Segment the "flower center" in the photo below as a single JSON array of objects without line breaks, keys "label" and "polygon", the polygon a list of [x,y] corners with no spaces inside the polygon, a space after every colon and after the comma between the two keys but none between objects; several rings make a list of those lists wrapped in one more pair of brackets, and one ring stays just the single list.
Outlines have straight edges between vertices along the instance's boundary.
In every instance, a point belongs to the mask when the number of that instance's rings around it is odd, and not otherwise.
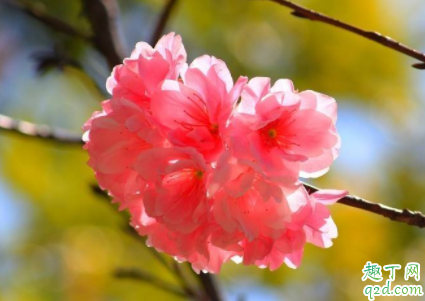
[{"label": "flower center", "polygon": [[274,139],[277,137],[277,130],[274,128],[270,129],[267,132],[268,137]]},{"label": "flower center", "polygon": [[195,171],[195,175],[194,173],[195,178],[199,179],[199,180],[203,178],[204,174],[205,173],[201,170],[199,170]]},{"label": "flower center", "polygon": [[210,132],[213,134],[218,134],[219,126],[215,124],[211,124],[209,128]]}]

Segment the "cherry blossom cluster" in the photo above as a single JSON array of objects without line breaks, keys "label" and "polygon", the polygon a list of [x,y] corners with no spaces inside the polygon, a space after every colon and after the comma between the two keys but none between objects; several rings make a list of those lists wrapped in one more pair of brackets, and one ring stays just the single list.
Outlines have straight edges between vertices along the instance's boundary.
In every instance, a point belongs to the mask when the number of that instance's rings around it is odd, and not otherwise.
[{"label": "cherry blossom cluster", "polygon": [[147,236],[147,245],[172,256],[177,260],[190,262],[195,271],[218,273],[223,263],[231,260],[274,270],[284,264],[292,268],[299,266],[306,242],[325,248],[332,245],[332,239],[337,236],[337,229],[326,207],[346,195],[345,191],[323,190],[309,195],[298,177],[317,177],[325,173],[338,155],[340,139],[336,129],[337,105],[333,98],[311,91],[297,92],[290,80],[281,79],[272,84],[268,77],[256,77],[249,80],[240,76],[235,83],[225,63],[217,58],[206,55],[196,58],[189,66],[186,62],[186,53],[180,36],[171,33],[161,38],[154,48],[143,42],[138,43],[130,57],[125,59],[122,65],[116,66],[107,81],[107,88],[112,97],[102,103],[102,111],[94,113],[84,126],[84,141],[90,157],[88,164],[92,167],[101,188],[107,190],[121,209],[128,209],[131,214],[131,225],[143,236]]}]

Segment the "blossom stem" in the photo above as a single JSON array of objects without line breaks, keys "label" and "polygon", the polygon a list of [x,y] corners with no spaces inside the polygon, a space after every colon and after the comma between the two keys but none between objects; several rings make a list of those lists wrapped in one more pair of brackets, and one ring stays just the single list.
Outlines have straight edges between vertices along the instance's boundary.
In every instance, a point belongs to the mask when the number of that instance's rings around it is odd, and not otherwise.
[{"label": "blossom stem", "polygon": [[[353,195],[348,195],[338,201],[338,203],[346,205],[363,210],[377,214],[390,219],[390,220],[405,223],[409,225],[414,226],[421,228],[425,228],[425,216],[421,212],[417,211],[412,211],[408,209],[400,209],[394,208],[378,203],[374,203]],[[320,190],[320,189],[309,184],[303,183],[304,187],[306,188],[309,193],[313,193]]]},{"label": "blossom stem", "polygon": [[205,293],[209,301],[219,301],[223,300],[219,287],[219,286],[214,275],[209,273],[203,273],[202,270],[198,276],[198,277]]},{"label": "blossom stem", "polygon": [[401,43],[388,36],[382,35],[381,33],[373,31],[365,30],[350,24],[341,21],[316,11],[307,8],[287,0],[268,0],[279,4],[294,10],[291,14],[297,17],[303,18],[328,24],[342,29],[358,35],[401,53],[421,61],[423,63],[416,63],[412,65],[414,68],[421,69],[425,69],[425,54],[419,51]]}]

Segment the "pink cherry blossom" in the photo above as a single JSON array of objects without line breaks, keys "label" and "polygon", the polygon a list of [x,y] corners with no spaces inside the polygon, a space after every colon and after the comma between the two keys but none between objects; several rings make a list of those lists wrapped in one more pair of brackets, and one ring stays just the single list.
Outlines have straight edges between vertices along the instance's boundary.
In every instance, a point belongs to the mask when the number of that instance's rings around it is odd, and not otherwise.
[{"label": "pink cherry blossom", "polygon": [[208,211],[210,210],[211,202],[207,197],[206,190],[206,180],[210,171],[210,167],[206,164],[202,156],[196,150],[188,148],[183,149],[175,148],[153,148],[142,153],[137,160],[134,166],[141,176],[148,184],[146,191],[144,193],[144,202],[147,214],[171,229],[177,231],[187,233],[193,231],[206,220]]},{"label": "pink cherry blossom", "polygon": [[[221,248],[213,243],[224,240],[227,235],[222,235],[222,229],[214,223],[206,222],[198,226],[194,231],[187,233],[178,232],[168,228],[147,215],[143,206],[143,201],[139,200],[128,207],[132,217],[131,225],[137,230],[140,235],[147,236],[147,246],[154,247],[157,251],[164,252],[174,257],[179,261],[187,261],[191,263],[194,270],[198,273],[202,271],[214,273],[218,273],[224,263],[236,256],[240,256],[242,249],[235,240],[231,241],[227,239],[225,244],[226,248]],[[228,246],[234,246],[233,248]]]},{"label": "pink cherry blossom", "polygon": [[291,210],[295,210],[292,223],[289,223],[285,231],[281,232],[280,236],[275,238],[260,236],[253,240],[245,240],[244,245],[243,264],[254,264],[263,268],[269,267],[271,271],[278,268],[284,263],[291,268],[297,268],[300,264],[302,259],[304,246],[308,242],[320,247],[326,248],[332,246],[332,239],[337,238],[337,229],[331,217],[326,205],[330,205],[346,195],[347,191],[327,190],[320,191],[309,195],[304,188],[300,188],[288,203],[291,204]]},{"label": "pink cherry blossom", "polygon": [[273,271],[279,268],[284,263],[291,268],[295,268],[300,265],[306,240],[304,232],[301,230],[295,231],[287,229],[278,239],[273,239],[265,237],[260,237],[253,241],[244,241],[244,248],[243,263],[246,265],[254,264],[261,268],[268,268]]},{"label": "pink cherry blossom", "polygon": [[186,53],[180,36],[171,33],[162,37],[158,42],[154,48],[144,42],[137,43],[135,48],[130,57],[124,60],[124,64],[115,67],[106,84],[108,92],[115,97],[122,97],[133,101],[141,105],[148,106],[150,98],[157,87],[163,80],[168,79],[177,80],[180,69],[184,67],[186,63]]},{"label": "pink cherry blossom", "polygon": [[252,240],[261,235],[272,237],[278,236],[281,231],[285,228],[287,223],[291,222],[291,217],[292,213],[289,207],[287,197],[295,191],[297,186],[292,183],[288,183],[273,181],[257,171],[251,166],[237,161],[226,152],[218,162],[217,166],[210,180],[209,191],[214,200],[214,206],[213,211],[216,222],[222,226],[227,232],[242,231],[248,240]]},{"label": "pink cherry blossom", "polygon": [[284,173],[298,168],[302,176],[317,176],[326,172],[333,161],[338,155],[339,143],[339,137],[335,129],[336,115],[336,104],[333,98],[311,91],[299,92],[295,91],[292,82],[288,80],[279,80],[271,87],[269,78],[256,77],[250,80],[242,92],[242,100],[232,121],[231,136],[230,140],[236,152],[246,157],[248,149],[253,159],[259,162],[268,173]]},{"label": "pink cherry blossom", "polygon": [[184,146],[193,147],[203,154],[208,162],[214,161],[223,149],[222,135],[226,129],[234,105],[246,81],[246,77],[240,77],[234,86],[231,75],[224,62],[213,57],[203,56],[195,59],[183,75],[183,82],[166,80],[153,96],[151,104],[152,113],[165,130],[169,139],[174,145],[184,147]]},{"label": "pink cherry blossom", "polygon": [[139,174],[132,167],[135,160],[142,152],[155,146],[163,146],[166,142],[158,130],[153,124],[150,117],[139,107],[135,104],[125,99],[116,99],[114,98],[102,103],[103,111],[94,113],[84,126],[85,133],[84,140],[86,143],[85,147],[88,151],[90,156],[89,165],[95,170],[97,178],[101,187],[109,190],[112,196],[125,202],[127,196],[137,193],[144,189],[145,183]]},{"label": "pink cherry blossom", "polygon": [[336,226],[327,207],[325,206],[333,204],[348,194],[346,191],[330,190],[321,190],[310,195],[311,205],[313,208],[312,213],[303,228],[306,234],[308,242],[320,247],[325,248],[332,246],[332,239],[336,238],[338,234]]},{"label": "pink cherry blossom", "polygon": [[132,217],[130,223],[140,235],[147,237],[147,245],[168,254],[177,260],[190,262],[196,272],[218,273],[223,264],[231,260],[274,270],[285,264],[291,268],[299,267],[307,242],[326,249],[337,236],[337,229],[327,207],[346,195],[346,191],[322,190],[309,195],[298,177],[316,177],[326,172],[338,155],[341,141],[335,127],[337,112],[335,99],[313,91],[297,92],[290,80],[278,80],[272,87],[269,78],[257,77],[247,82],[247,77],[239,77],[235,83],[224,61],[205,55],[197,58],[188,66],[186,62],[186,53],[180,36],[170,33],[160,39],[154,48],[143,42],[138,43],[130,57],[114,69],[107,81],[107,89],[113,96],[102,104],[102,111],[94,113],[83,126],[85,146],[90,156],[88,164],[93,170],[101,188],[107,190],[121,209],[127,209]]}]

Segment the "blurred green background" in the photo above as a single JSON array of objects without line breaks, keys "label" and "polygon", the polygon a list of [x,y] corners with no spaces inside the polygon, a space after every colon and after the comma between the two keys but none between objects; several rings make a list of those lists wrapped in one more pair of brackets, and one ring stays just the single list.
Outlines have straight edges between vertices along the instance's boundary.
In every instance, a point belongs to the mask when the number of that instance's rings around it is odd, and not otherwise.
[{"label": "blurred green background", "polygon": [[[410,67],[414,60],[365,39],[326,25],[293,17],[288,9],[266,1],[216,0],[179,0],[165,31],[174,31],[182,35],[190,61],[197,56],[207,53],[225,60],[234,77],[241,75],[292,79],[299,90],[312,89],[335,97],[339,105],[338,129],[342,137],[342,152],[328,174],[313,183],[321,187],[347,189],[352,193],[387,205],[425,211],[425,72]],[[0,131],[0,300],[178,300],[178,298],[145,283],[113,278],[112,272],[118,267],[139,267],[171,282],[176,281],[152,256],[143,245],[123,232],[126,214],[116,212],[117,208],[92,192],[90,187],[95,181],[92,172],[86,164],[87,154],[78,146],[61,146]],[[425,265],[425,242],[424,231],[362,211],[337,204],[331,209],[340,233],[332,248],[325,250],[308,246],[300,269],[293,270],[283,266],[275,272],[228,263],[219,277],[228,300],[366,300],[362,293],[365,285],[374,283],[361,281],[363,267],[367,261],[382,264],[418,262]],[[16,118],[60,127],[79,132],[83,123],[99,105],[103,97],[86,74],[73,67],[51,68],[37,73],[37,55],[50,53],[54,47],[63,55],[79,62],[102,89],[110,70],[100,55],[89,46],[76,39],[56,33],[33,19],[0,3],[0,113]],[[425,49],[425,2],[418,0],[344,0],[297,0],[297,2],[361,27],[382,32],[415,48]],[[136,42],[149,39],[165,1],[142,0],[121,0],[120,5],[120,30],[129,53]],[[81,13],[81,2],[76,0],[34,0],[30,2],[83,30],[89,30],[88,22]],[[394,284],[408,284],[399,270]],[[389,297],[377,297],[383,300],[398,299]],[[425,274],[419,283],[425,285]],[[385,280],[390,272],[384,272]],[[409,297],[414,300],[424,297]]]}]

